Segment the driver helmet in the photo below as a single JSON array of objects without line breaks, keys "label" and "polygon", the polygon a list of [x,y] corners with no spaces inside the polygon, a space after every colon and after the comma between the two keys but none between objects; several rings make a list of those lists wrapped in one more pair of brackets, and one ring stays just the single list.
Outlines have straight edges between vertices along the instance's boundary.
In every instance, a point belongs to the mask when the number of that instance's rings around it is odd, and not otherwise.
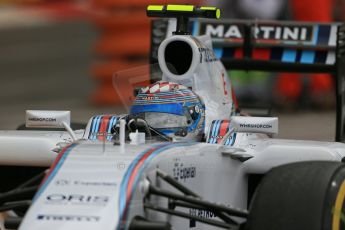
[{"label": "driver helmet", "polygon": [[143,119],[153,128],[170,137],[175,141],[200,141],[203,136],[205,123],[205,105],[195,93],[186,87],[182,85],[170,82],[160,81],[140,90],[131,108],[130,113],[132,115]]}]

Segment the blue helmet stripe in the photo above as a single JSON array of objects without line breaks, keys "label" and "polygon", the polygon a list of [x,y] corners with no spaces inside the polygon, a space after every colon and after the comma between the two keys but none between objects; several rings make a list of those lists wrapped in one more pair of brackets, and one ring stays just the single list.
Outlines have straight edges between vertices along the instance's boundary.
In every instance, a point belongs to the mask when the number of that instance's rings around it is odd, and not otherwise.
[{"label": "blue helmet stripe", "polygon": [[183,108],[182,103],[175,103],[173,104],[155,104],[137,105],[133,105],[131,108],[131,114],[137,114],[147,112],[153,112],[166,113],[180,115],[184,115],[184,111]]}]

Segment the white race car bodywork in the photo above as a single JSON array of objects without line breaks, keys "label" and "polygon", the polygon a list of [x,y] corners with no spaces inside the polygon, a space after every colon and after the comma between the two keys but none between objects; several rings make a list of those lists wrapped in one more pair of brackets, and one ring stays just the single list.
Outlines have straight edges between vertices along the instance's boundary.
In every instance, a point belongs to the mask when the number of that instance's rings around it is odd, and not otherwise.
[{"label": "white race car bodywork", "polygon": [[[235,141],[230,145],[223,145],[215,143],[192,143],[148,142],[138,145],[127,143],[123,146],[115,145],[112,141],[89,140],[91,126],[90,122],[85,130],[80,130],[75,133],[77,141],[72,140],[70,133],[62,131],[0,131],[0,165],[50,166],[54,162],[49,174],[40,187],[19,229],[24,230],[49,230],[95,229],[110,230],[128,228],[133,217],[140,216],[159,221],[167,221],[176,229],[186,229],[190,228],[205,229],[217,228],[207,225],[145,209],[144,205],[148,202],[155,205],[167,205],[167,199],[148,195],[149,184],[168,190],[177,191],[157,177],[158,169],[174,177],[178,182],[195,191],[205,200],[245,210],[248,204],[248,178],[250,174],[264,174],[272,168],[288,163],[306,161],[341,161],[345,156],[345,144],[339,143],[272,139],[264,134],[258,134],[255,130],[238,132]],[[225,69],[212,51],[211,39],[206,36],[195,38],[188,36],[173,36],[163,42],[159,51],[159,63],[163,72],[163,80],[172,81],[186,85],[199,95],[206,105],[206,119],[205,134],[212,132],[210,126],[214,120],[230,120],[234,112],[230,82]],[[167,45],[176,41],[184,42],[190,45],[193,54],[191,68],[183,75],[172,74],[167,67],[164,57],[164,52]],[[189,208],[189,214],[207,219],[218,219],[213,212]]]},{"label": "white race car bodywork", "polygon": [[[169,174],[192,190],[196,191],[206,200],[217,202],[243,209],[247,209],[248,185],[247,179],[249,174],[264,174],[273,167],[289,163],[303,161],[340,161],[345,155],[345,144],[337,143],[270,139],[261,134],[244,134],[239,134],[233,146],[225,146],[216,144],[198,143],[147,143],[143,145],[134,145],[126,144],[124,153],[120,147],[111,143],[103,143],[87,140],[81,140],[73,144],[63,162],[59,161],[61,165],[53,168],[50,175],[36,195],[33,204],[26,215],[20,229],[74,229],[78,228],[87,229],[114,229],[119,223],[123,210],[124,195],[123,190],[128,190],[128,184],[123,184],[124,178],[130,169],[131,164],[137,160],[140,154],[153,148],[163,148],[163,150],[155,155],[146,164],[140,168],[141,172],[130,172],[139,174],[137,182],[133,189],[133,197],[124,203],[129,205],[128,222],[136,215],[146,216],[152,219],[165,221],[167,216],[144,210],[143,205],[143,199],[145,195],[145,183],[148,179],[155,184],[160,184],[162,188],[169,189],[169,185],[166,185],[158,180],[155,173],[157,168]],[[169,222],[178,229],[185,229],[195,225],[188,220],[172,217]],[[190,213],[206,218],[216,218],[213,213],[190,209]],[[162,199],[157,199],[151,196],[150,201],[158,204],[167,203]],[[245,154],[251,156],[251,158],[243,162],[236,157]],[[45,159],[45,165],[50,165],[55,155],[52,151],[49,159]],[[209,225],[197,223],[198,229],[210,229]],[[35,152],[26,151],[30,156],[34,156]],[[47,144],[49,138],[45,136]],[[50,139],[51,143],[57,139]]]}]

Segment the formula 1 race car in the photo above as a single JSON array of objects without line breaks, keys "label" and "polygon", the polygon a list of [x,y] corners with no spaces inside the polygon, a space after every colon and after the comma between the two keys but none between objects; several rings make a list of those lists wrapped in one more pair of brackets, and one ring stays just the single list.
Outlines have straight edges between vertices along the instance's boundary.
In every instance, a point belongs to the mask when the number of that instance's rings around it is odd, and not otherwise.
[{"label": "formula 1 race car", "polygon": [[[50,168],[12,190],[0,194],[2,217],[6,229],[34,230],[107,229],[234,229],[256,230],[313,229],[345,229],[344,205],[345,193],[345,168],[343,162],[345,157],[344,130],[344,97],[345,67],[344,50],[345,28],[341,23],[323,24],[280,22],[225,21],[209,20],[220,18],[220,10],[214,7],[198,7],[190,5],[152,5],[147,8],[148,16],[178,19],[161,19],[153,21],[152,38],[152,62],[158,62],[162,75],[154,74],[154,69],[151,65],[151,83],[133,93],[141,80],[140,74],[130,78],[115,74],[114,81],[125,105],[129,106],[129,113],[122,115],[99,115],[91,118],[85,129],[73,131],[70,125],[70,111],[37,111],[31,110],[26,112],[26,126],[40,128],[64,128],[66,131],[33,130],[0,132],[0,164],[4,167],[8,165],[46,167]],[[273,117],[258,117],[240,116],[226,68],[305,72],[331,72],[337,76],[337,143],[272,139],[272,135],[278,133],[278,119]],[[122,92],[128,85],[132,85],[133,91]]]}]

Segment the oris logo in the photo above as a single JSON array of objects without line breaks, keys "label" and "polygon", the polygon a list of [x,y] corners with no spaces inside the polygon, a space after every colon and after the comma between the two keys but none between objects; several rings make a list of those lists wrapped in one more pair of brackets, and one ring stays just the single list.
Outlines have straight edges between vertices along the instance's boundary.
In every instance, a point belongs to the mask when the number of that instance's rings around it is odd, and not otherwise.
[{"label": "oris logo", "polygon": [[68,194],[51,194],[46,197],[46,202],[50,204],[56,204],[61,205],[59,204],[68,205],[86,205],[105,206],[108,202],[110,197],[106,196],[90,195],[72,194],[66,195]]}]

